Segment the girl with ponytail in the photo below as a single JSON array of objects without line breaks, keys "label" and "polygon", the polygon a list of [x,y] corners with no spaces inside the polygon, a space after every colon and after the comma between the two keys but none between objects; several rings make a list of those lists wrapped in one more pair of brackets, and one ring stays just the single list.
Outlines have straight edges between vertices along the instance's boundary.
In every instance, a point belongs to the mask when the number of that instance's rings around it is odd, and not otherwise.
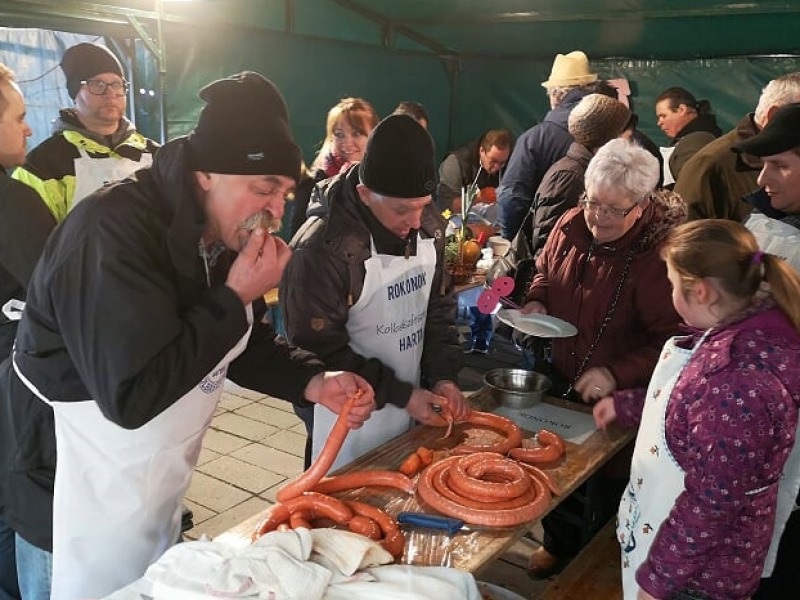
[{"label": "girl with ponytail", "polygon": [[761,252],[752,234],[737,222],[711,219],[691,222],[675,227],[662,251],[672,288],[673,305],[692,331],[687,335],[667,341],[647,389],[618,391],[602,400],[594,407],[595,421],[603,428],[613,421],[639,428],[628,487],[623,494],[618,515],[618,538],[622,547],[624,600],[679,599],[745,600],[753,594],[763,573],[770,572],[779,539],[800,486],[800,451],[794,449],[800,396],[800,275],[779,257]]}]

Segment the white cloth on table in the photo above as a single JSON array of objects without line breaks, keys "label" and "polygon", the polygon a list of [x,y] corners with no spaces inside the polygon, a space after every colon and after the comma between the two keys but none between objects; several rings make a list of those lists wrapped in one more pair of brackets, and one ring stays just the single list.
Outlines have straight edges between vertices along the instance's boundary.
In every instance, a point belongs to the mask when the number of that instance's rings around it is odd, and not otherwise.
[{"label": "white cloth on table", "polygon": [[293,531],[277,532],[264,536],[252,545],[237,549],[215,542],[190,542],[174,546],[146,571],[145,578],[151,582],[151,595],[158,600],[206,600],[210,598],[250,598],[271,597],[288,600],[307,598],[311,600],[321,599],[331,577],[330,571],[308,560],[312,552],[313,538],[307,529],[299,529]]},{"label": "white cloth on table", "polygon": [[377,598],[384,600],[480,600],[481,596],[473,576],[469,573],[446,567],[422,567],[406,565],[389,565],[368,569],[361,573],[371,575],[372,579],[354,580],[329,585],[324,596],[324,600],[373,600]]},{"label": "white cloth on table", "polygon": [[149,568],[143,578],[105,598],[109,600],[140,600],[144,597],[156,600],[217,600],[221,598],[271,598],[275,600],[355,600],[371,598],[412,600],[434,598],[438,600],[480,600],[473,575],[452,569],[438,567],[380,566],[392,562],[392,557],[377,543],[357,534],[333,529],[297,530],[283,532],[270,532],[251,545],[236,547],[217,542],[204,541],[188,542],[174,546]]},{"label": "white cloth on table", "polygon": [[347,531],[327,528],[310,530],[313,541],[313,553],[310,560],[325,567],[332,572],[332,581],[341,581],[353,575],[358,571],[365,568],[392,563],[394,558],[380,545],[367,537]]}]

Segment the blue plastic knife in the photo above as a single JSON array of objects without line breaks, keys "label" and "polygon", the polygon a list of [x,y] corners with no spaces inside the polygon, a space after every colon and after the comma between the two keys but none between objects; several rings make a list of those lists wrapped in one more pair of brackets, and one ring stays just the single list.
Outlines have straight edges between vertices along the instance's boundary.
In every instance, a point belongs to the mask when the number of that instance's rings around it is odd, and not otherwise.
[{"label": "blue plastic knife", "polygon": [[464,521],[456,518],[434,515],[416,512],[400,512],[397,517],[397,520],[400,524],[439,530],[446,532],[449,535],[453,535],[462,529],[465,525]]}]

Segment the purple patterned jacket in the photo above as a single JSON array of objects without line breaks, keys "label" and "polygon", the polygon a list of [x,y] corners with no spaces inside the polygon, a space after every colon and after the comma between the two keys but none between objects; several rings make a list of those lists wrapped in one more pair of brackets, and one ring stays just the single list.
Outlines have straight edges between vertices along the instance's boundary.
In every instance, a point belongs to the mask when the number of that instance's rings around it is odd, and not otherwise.
[{"label": "purple patterned jacket", "polygon": [[[778,482],[794,441],[800,403],[800,336],[777,308],[752,308],[730,323],[712,331],[685,366],[671,394],[666,414],[666,438],[670,451],[685,473],[684,488],[653,542],[647,561],[639,567],[636,577],[640,586],[656,598],[667,598],[673,591],[692,590],[720,600],[746,599],[756,590],[772,535]],[[614,403],[619,425],[632,427],[639,425],[646,389],[615,391]],[[699,332],[680,341],[682,347],[691,347],[700,340]]]}]

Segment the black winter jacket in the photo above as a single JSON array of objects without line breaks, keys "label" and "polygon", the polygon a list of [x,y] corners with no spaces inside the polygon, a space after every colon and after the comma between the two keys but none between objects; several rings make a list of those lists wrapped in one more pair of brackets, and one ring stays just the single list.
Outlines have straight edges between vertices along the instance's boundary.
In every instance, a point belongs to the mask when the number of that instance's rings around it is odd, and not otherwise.
[{"label": "black winter jacket", "polygon": [[[0,307],[12,299],[25,300],[28,281],[43,249],[47,238],[56,225],[55,220],[47,207],[35,191],[26,185],[10,178],[0,167]],[[17,321],[10,321],[0,313],[0,361],[10,354],[17,328]]]},{"label": "black winter jacket", "polygon": [[669,167],[673,178],[677,181],[684,165],[690,158],[706,145],[719,137],[722,133],[713,114],[700,114],[681,129],[671,143],[675,148],[669,160]]},{"label": "black winter jacket", "polygon": [[[23,374],[54,403],[95,399],[106,418],[127,429],[139,428],[172,405],[206,376],[245,333],[247,326],[245,307],[224,281],[235,254],[226,250],[210,269],[211,287],[197,249],[206,220],[196,199],[186,161],[185,137],[165,145],[157,154],[152,169],[139,170],[133,178],[99,190],[79,203],[50,237],[29,284],[27,306],[17,336],[16,362]],[[7,523],[30,543],[51,550],[53,484],[56,466],[53,409],[27,391],[7,359],[0,369],[0,483]],[[256,321],[246,351],[230,365],[227,376],[242,386],[300,403],[308,380],[323,369],[311,355],[276,342],[273,328]]]},{"label": "black winter jacket", "polygon": [[591,151],[577,142],[573,142],[565,156],[552,165],[545,175],[539,187],[531,210],[533,214],[530,242],[532,255],[536,256],[544,246],[548,236],[561,216],[570,209],[575,207],[585,188],[584,176],[589,163],[593,155]]},{"label": "black winter jacket", "polygon": [[[330,368],[355,372],[367,379],[374,389],[378,408],[390,403],[405,408],[412,391],[412,385],[397,379],[393,370],[378,360],[359,355],[350,348],[346,326],[349,310],[357,301],[362,291],[365,274],[364,261],[371,256],[370,239],[372,234],[378,253],[395,255],[416,255],[416,230],[402,241],[383,227],[357,195],[358,171],[357,165],[346,173],[324,181],[313,192],[309,215],[313,217],[306,222],[292,241],[294,252],[282,281],[279,294],[288,336],[292,343],[316,353]],[[437,263],[428,306],[421,370],[424,384],[431,386],[441,380],[456,380],[463,359],[457,340],[455,325],[456,302],[450,277],[444,267],[444,221],[432,202],[424,210],[420,232],[423,238],[435,238]]]}]

